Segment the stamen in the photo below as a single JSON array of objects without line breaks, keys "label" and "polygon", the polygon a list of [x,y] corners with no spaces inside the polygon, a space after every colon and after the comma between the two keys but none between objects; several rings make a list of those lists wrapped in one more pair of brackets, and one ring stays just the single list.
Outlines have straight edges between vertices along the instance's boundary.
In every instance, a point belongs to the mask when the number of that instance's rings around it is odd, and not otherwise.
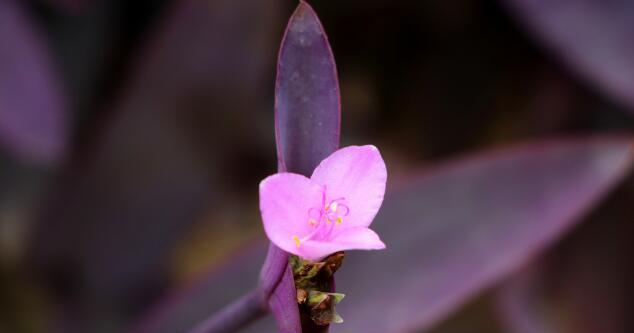
[{"label": "stamen", "polygon": [[292,235],[292,238],[294,241],[297,248],[301,247],[300,246],[300,240],[298,236],[294,235],[293,237]]},{"label": "stamen", "polygon": [[311,239],[328,239],[336,228],[336,226],[340,225],[344,222],[344,218],[349,215],[350,210],[344,197],[339,198],[326,202],[325,193],[322,202],[322,208],[311,207],[308,211],[307,222],[312,229],[307,235],[302,238],[297,236],[293,236],[296,246],[299,248],[302,242]]},{"label": "stamen", "polygon": [[347,205],[341,204],[339,206],[338,204],[338,209],[336,212],[338,215],[343,216],[347,216],[349,213],[349,208]]}]

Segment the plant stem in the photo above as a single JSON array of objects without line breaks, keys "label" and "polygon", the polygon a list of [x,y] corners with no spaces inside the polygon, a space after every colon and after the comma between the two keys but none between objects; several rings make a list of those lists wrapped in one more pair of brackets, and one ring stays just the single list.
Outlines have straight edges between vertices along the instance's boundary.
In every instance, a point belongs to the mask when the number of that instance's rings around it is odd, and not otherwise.
[{"label": "plant stem", "polygon": [[266,307],[262,300],[261,294],[257,289],[240,298],[206,319],[190,331],[190,333],[230,333],[238,330],[266,314]]}]

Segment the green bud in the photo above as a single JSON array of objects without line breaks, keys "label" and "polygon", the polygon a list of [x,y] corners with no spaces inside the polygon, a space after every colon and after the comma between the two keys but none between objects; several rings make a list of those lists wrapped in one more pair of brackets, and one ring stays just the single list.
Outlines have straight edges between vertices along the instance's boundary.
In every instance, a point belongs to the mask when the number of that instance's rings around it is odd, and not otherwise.
[{"label": "green bud", "polygon": [[346,295],[339,293],[332,293],[317,291],[310,291],[306,303],[310,309],[311,318],[317,325],[327,325],[331,323],[340,323],[344,320],[335,312],[335,305],[339,303]]}]

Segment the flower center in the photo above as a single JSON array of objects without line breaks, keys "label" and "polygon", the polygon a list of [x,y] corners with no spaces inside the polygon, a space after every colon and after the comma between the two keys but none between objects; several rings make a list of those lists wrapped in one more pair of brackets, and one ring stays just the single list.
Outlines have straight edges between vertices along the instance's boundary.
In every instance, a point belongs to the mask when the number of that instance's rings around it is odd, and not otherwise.
[{"label": "flower center", "polygon": [[299,248],[304,241],[311,239],[325,240],[329,238],[335,226],[342,224],[345,218],[350,212],[349,206],[347,204],[345,198],[337,198],[326,203],[325,194],[324,196],[321,208],[312,207],[308,211],[308,224],[315,229],[308,234],[300,239],[297,235],[291,236],[297,248]]}]

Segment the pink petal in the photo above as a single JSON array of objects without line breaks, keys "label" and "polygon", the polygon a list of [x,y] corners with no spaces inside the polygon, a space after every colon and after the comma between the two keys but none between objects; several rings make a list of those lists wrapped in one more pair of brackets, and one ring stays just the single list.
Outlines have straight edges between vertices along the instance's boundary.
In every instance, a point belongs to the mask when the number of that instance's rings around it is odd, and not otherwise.
[{"label": "pink petal", "polygon": [[291,173],[279,173],[268,177],[260,183],[260,208],[265,232],[270,241],[285,251],[293,254],[300,255],[294,237],[302,238],[313,230],[308,222],[309,218],[308,212],[313,207],[318,207],[322,204],[323,188],[305,176]]},{"label": "pink petal", "polygon": [[385,245],[374,231],[365,227],[353,227],[342,229],[336,234],[334,238],[328,241],[319,241],[309,240],[301,244],[299,249],[301,257],[310,260],[317,260],[338,251],[351,250],[372,250],[385,249]]},{"label": "pink petal", "polygon": [[365,227],[369,226],[377,213],[382,203],[385,191],[387,176],[386,166],[377,148],[371,145],[364,146],[350,146],[338,150],[321,162],[312,175],[311,179],[321,185],[326,186],[327,199],[332,200],[344,197],[350,210],[348,216],[345,217],[343,226],[356,227]]}]

